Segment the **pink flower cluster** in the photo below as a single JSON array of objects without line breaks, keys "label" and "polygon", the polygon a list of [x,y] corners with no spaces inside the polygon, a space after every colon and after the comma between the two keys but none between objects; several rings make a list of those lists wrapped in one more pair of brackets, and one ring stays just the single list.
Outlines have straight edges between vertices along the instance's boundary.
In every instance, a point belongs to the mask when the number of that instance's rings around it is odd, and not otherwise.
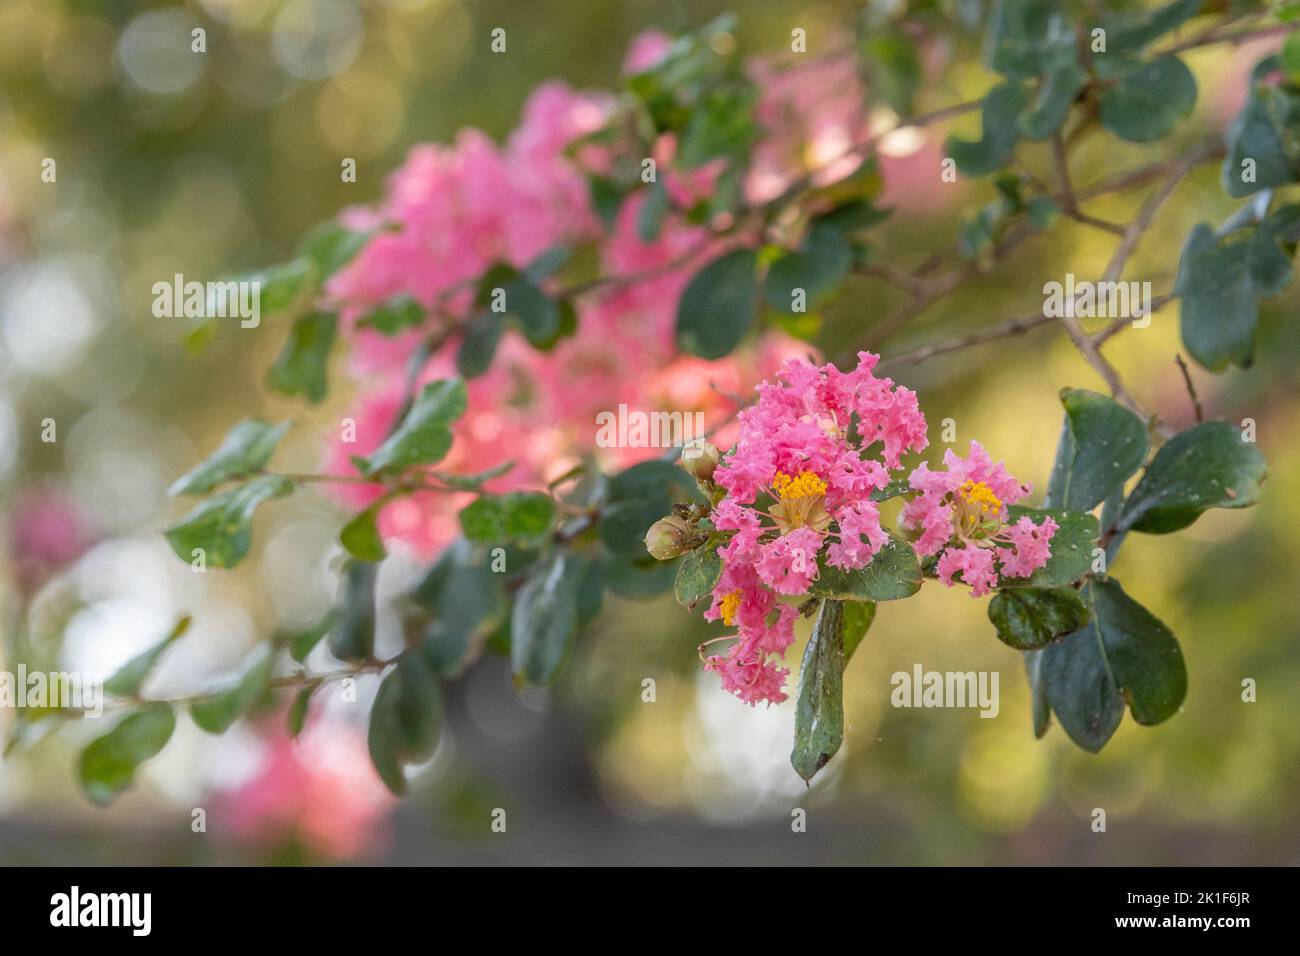
[{"label": "pink flower cluster", "polygon": [[1013,479],[1001,462],[994,463],[980,443],[971,440],[969,456],[964,459],[949,451],[944,454],[944,471],[932,471],[925,462],[912,472],[908,484],[919,493],[904,506],[901,521],[904,528],[918,535],[914,547],[922,557],[940,555],[935,569],[940,580],[949,587],[956,586],[958,574],[974,598],[988,593],[1000,576],[1023,578],[1045,565],[1050,555],[1050,541],[1059,527],[1050,516],[1037,525],[1027,516],[1008,524],[1008,506],[1024,498],[1032,488]]},{"label": "pink flower cluster", "polygon": [[[595,449],[595,414],[627,404],[630,409],[704,412],[706,427],[726,421],[741,395],[806,347],[778,333],[721,360],[709,362],[677,353],[673,325],[680,294],[699,267],[722,248],[706,227],[688,221],[685,210],[710,193],[721,169],[716,162],[683,174],[671,168],[676,144],[669,134],[652,149],[672,204],[654,241],[643,242],[636,227],[645,196],[632,194],[607,228],[592,208],[586,174],[608,174],[616,161],[608,146],[579,142],[607,122],[616,104],[613,95],[579,93],[556,81],[540,86],[527,101],[520,124],[501,147],[474,129],[463,131],[451,146],[423,145],[413,149],[376,206],[349,210],[344,220],[354,228],[385,226],[327,286],[351,346],[351,370],[360,387],[355,407],[356,441],[335,443],[326,466],[336,474],[354,474],[351,457],[366,454],[383,440],[402,401],[404,364],[419,342],[441,323],[461,323],[471,313],[474,281],[494,263],[506,262],[520,269],[554,246],[598,245],[601,275],[622,279],[577,299],[577,332],[546,353],[531,348],[516,331],[506,332],[489,372],[469,382],[469,413],[456,425],[454,449],[440,467],[457,472],[480,472],[512,459],[516,467],[488,486],[495,491],[541,486],[594,452],[604,467],[623,467],[659,453],[657,449]],[[847,57],[823,65],[781,72],[753,62],[749,73],[762,82],[758,116],[765,129],[745,183],[746,201],[759,203],[864,138],[865,93]],[[379,530],[426,557],[455,536],[461,496],[428,493],[391,502],[380,512]],[[357,323],[377,305],[397,295],[410,295],[435,314],[425,326],[391,338]],[[670,39],[654,32],[635,38],[624,67],[629,73],[650,68],[669,52]],[[421,372],[424,381],[453,374],[461,336],[454,332]],[[352,484],[339,493],[349,506],[361,507],[377,498],[380,489]],[[852,172],[861,157],[856,153],[822,171],[819,184]]]},{"label": "pink flower cluster", "polygon": [[[787,672],[776,662],[793,640],[794,606],[778,602],[778,595],[805,595],[818,573],[818,558],[844,571],[866,567],[888,540],[870,493],[885,488],[903,453],[926,448],[926,423],[914,393],[872,373],[879,357],[862,351],[856,368],[848,372],[802,360],[788,360],[774,381],[758,386],[758,403],[740,414],[740,433],[736,445],[714,473],[713,480],[727,493],[712,513],[716,529],[735,533],[718,551],[724,565],[707,617],[739,628],[726,653],[707,658],[705,669],[719,673],[724,687],[748,703],[784,701],[783,683]],[[867,455],[879,445],[878,456]]]}]

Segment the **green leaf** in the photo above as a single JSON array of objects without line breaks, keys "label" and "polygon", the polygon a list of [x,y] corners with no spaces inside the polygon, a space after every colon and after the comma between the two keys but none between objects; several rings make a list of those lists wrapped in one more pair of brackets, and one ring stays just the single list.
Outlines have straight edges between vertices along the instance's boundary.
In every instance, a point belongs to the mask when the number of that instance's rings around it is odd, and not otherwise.
[{"label": "green leaf", "polygon": [[311,698],[321,683],[320,681],[313,681],[306,684],[298,690],[286,716],[286,729],[291,737],[296,738],[301,734],[308,716]]},{"label": "green leaf", "polygon": [[849,270],[852,258],[851,250],[838,229],[828,224],[820,223],[812,228],[800,250],[787,253],[771,264],[764,282],[764,294],[769,305],[778,312],[790,314],[794,312],[793,304],[796,290],[802,290],[805,308],[811,308],[837,292]]},{"label": "green leaf", "polygon": [[408,295],[400,295],[386,301],[371,311],[357,323],[360,327],[372,329],[388,336],[395,336],[412,328],[420,326],[426,318],[426,313],[422,304]]},{"label": "green leaf", "polygon": [[283,264],[275,265],[243,277],[245,281],[256,282],[258,286],[258,309],[260,317],[269,317],[287,309],[296,303],[299,298],[311,285],[313,265],[309,259],[299,257]]},{"label": "green leaf", "polygon": [[527,542],[538,542],[550,532],[555,513],[554,501],[549,495],[538,492],[514,492],[500,496],[482,495],[461,511],[459,516],[462,529],[469,540],[483,543],[502,544],[508,541]]},{"label": "green leaf", "polygon": [[559,677],[572,651],[577,629],[576,589],[571,557],[563,550],[557,550],[538,562],[529,572],[515,600],[511,623],[511,660],[516,685],[534,687],[550,685]]},{"label": "green leaf", "polygon": [[[417,590],[416,601],[434,614],[434,619],[428,628],[420,645],[421,651],[440,677],[451,678],[458,676],[487,637],[498,629],[505,619],[507,604],[502,581],[504,574],[494,572],[478,550],[461,540],[447,550]],[[506,571],[518,570],[508,555]]]},{"label": "green leaf", "polygon": [[175,715],[170,704],[162,701],[148,704],[124,718],[108,733],[93,740],[81,753],[78,768],[80,782],[89,799],[97,805],[106,805],[131,784],[136,770],[142,763],[156,755],[164,748],[175,728]]},{"label": "green leaf", "polygon": [[846,665],[866,635],[876,615],[877,606],[874,602],[850,601],[841,604],[844,621],[843,629],[844,637],[844,659]]},{"label": "green leaf", "polygon": [[1084,587],[1083,598],[1092,615],[1085,627],[1051,643],[1041,653],[1041,678],[1046,698],[1072,742],[1092,753],[1098,752],[1113,734],[1122,719],[1126,702],[1139,725],[1157,724],[1176,713],[1186,694],[1187,675],[1181,650],[1171,631],[1146,609],[1126,595],[1118,581],[1112,578],[1103,581],[1091,580]]},{"label": "green leaf", "polygon": [[873,32],[861,43],[869,78],[869,88],[874,92],[878,92],[896,113],[903,117],[913,116],[913,100],[922,79],[922,69],[915,42],[900,32]]},{"label": "green leaf", "polygon": [[180,619],[166,637],[161,641],[127,661],[104,682],[103,689],[105,693],[118,697],[137,697],[141,687],[164,651],[187,631],[191,623],[191,617],[187,615]]},{"label": "green leaf", "polygon": [[1247,508],[1258,501],[1263,480],[1267,477],[1267,463],[1253,443],[1245,442],[1239,429],[1225,422],[1207,422],[1181,432],[1160,448],[1126,502],[1119,518],[1119,529],[1161,534],[1179,530],[1191,524],[1209,508]]},{"label": "green leaf", "polygon": [[240,677],[222,689],[191,702],[190,711],[193,721],[200,729],[213,734],[222,734],[240,717],[251,709],[261,698],[266,691],[272,673],[273,655],[269,645],[263,644],[258,647],[251,656],[251,662]]},{"label": "green leaf", "polygon": [[340,542],[351,556],[361,561],[376,562],[384,560],[387,554],[382,537],[377,527],[377,517],[380,510],[387,502],[387,498],[381,498],[352,518],[343,528],[340,533]]},{"label": "green leaf", "polygon": [[468,380],[488,372],[505,329],[504,316],[484,309],[478,311],[467,323],[457,354],[457,372]]},{"label": "green leaf", "polygon": [[1041,739],[1050,727],[1051,715],[1050,705],[1047,699],[1042,673],[1042,663],[1043,651],[1025,651],[1023,655],[1025,663],[1031,698],[1031,710],[1033,730],[1036,739]]},{"label": "green leaf", "polygon": [[1293,278],[1290,259],[1277,244],[1285,240],[1289,211],[1284,218],[1270,218],[1257,226],[1222,239],[1205,223],[1196,225],[1183,246],[1174,293],[1180,297],[1182,339],[1189,353],[1206,369],[1219,372],[1230,363],[1244,368],[1252,364],[1259,312],[1259,298],[1278,294]]},{"label": "green leaf", "polygon": [[403,794],[406,788],[404,766],[425,761],[432,756],[440,737],[443,715],[441,687],[429,664],[417,650],[409,649],[402,653],[381,683],[371,710],[368,732],[368,744],[373,765],[386,786],[395,794]]},{"label": "green leaf", "polygon": [[170,495],[189,495],[205,493],[227,481],[246,477],[262,469],[269,460],[275,448],[289,428],[289,422],[273,425],[256,418],[249,418],[237,424],[231,429],[215,452],[176,481],[169,489]]},{"label": "green leaf", "polygon": [[911,545],[892,537],[865,568],[847,571],[830,566],[821,561],[818,577],[813,583],[809,593],[838,601],[886,601],[909,597],[920,589],[922,576],[919,563]]},{"label": "green leaf", "polygon": [[1072,584],[1090,572],[1099,531],[1099,521],[1093,514],[1052,509],[1033,509],[1012,505],[1008,510],[1010,521],[1014,522],[1023,516],[1028,516],[1037,524],[1041,524],[1044,517],[1051,516],[1059,526],[1050,543],[1050,557],[1045,565],[1026,578],[1003,577],[999,583],[1000,588],[1054,588]]},{"label": "green leaf", "polygon": [[287,495],[293,491],[293,482],[279,475],[264,475],[213,496],[200,504],[177,523],[164,532],[166,539],[181,560],[188,562],[194,560],[194,550],[202,550],[207,567],[232,568],[245,557],[251,545],[251,521],[258,506],[267,500]]},{"label": "green leaf", "polygon": [[607,558],[600,562],[600,573],[609,591],[621,598],[633,601],[645,601],[659,596],[674,589],[677,568],[673,562],[662,562],[645,555],[643,560],[636,561],[623,557]]},{"label": "green leaf", "polygon": [[296,320],[293,325],[288,340],[268,371],[267,384],[270,389],[285,395],[299,395],[316,405],[323,400],[328,390],[328,361],[336,337],[337,315],[329,312],[312,312]]},{"label": "green leaf", "polygon": [[1087,77],[1076,61],[1071,50],[1069,58],[1052,68],[1041,81],[1031,107],[1019,117],[1018,124],[1023,135],[1031,140],[1040,141],[1048,138],[1060,128],[1076,98],[1087,82]]},{"label": "green leaf", "polygon": [[791,763],[801,778],[808,782],[824,767],[840,748],[843,740],[843,672],[845,663],[843,606],[836,600],[824,600],[821,604],[812,634],[805,650],[800,671],[800,682],[795,713],[795,732]]},{"label": "green leaf", "polygon": [[299,251],[315,265],[319,281],[327,279],[346,265],[360,252],[372,237],[372,232],[354,232],[335,222],[328,222],[311,231],[304,239]]},{"label": "green leaf", "polygon": [[727,86],[709,88],[691,112],[679,144],[676,161],[683,170],[695,169],[715,159],[724,157],[734,159],[743,157],[758,136],[759,130],[754,114],[754,103],[758,94],[750,85],[737,83]]},{"label": "green leaf", "polygon": [[632,561],[646,558],[644,539],[651,525],[669,513],[676,502],[700,502],[704,500],[695,483],[683,470],[662,460],[652,460],[635,465],[610,479],[607,501],[598,524],[598,533],[602,542],[617,557]]},{"label": "green leaf", "polygon": [[1008,82],[996,86],[988,92],[983,103],[983,130],[981,139],[973,142],[951,137],[947,144],[947,155],[955,160],[959,169],[967,175],[984,176],[1006,165],[1020,137],[1018,116],[1028,105],[1030,94],[1020,83]]},{"label": "green leaf", "polygon": [[520,275],[504,286],[506,314],[516,318],[525,337],[534,347],[543,348],[554,342],[560,331],[561,317],[560,309],[540,288],[524,275]]},{"label": "green leaf", "polygon": [[1088,612],[1078,592],[1069,587],[1048,589],[1024,588],[998,591],[988,605],[988,617],[996,628],[999,639],[1009,646],[1023,651],[1041,648],[1056,637],[1076,631],[1088,621]]},{"label": "green leaf", "polygon": [[287,641],[292,659],[299,663],[303,662],[310,653],[331,630],[335,622],[335,613],[331,611],[325,615],[317,624],[307,630],[296,633],[288,637]]},{"label": "green leaf", "polygon": [[367,477],[386,471],[398,471],[414,465],[433,464],[442,459],[450,449],[452,442],[451,424],[464,413],[467,406],[467,395],[464,382],[459,378],[430,382],[424,387],[397,429],[367,458],[357,459],[356,464]]},{"label": "green leaf", "polygon": [[677,567],[674,585],[675,600],[688,610],[693,610],[697,604],[710,598],[722,572],[722,562],[717,553],[717,546],[713,543],[706,543],[683,556]]},{"label": "green leaf", "polygon": [[1227,134],[1227,148],[1221,174],[1222,185],[1230,197],[1238,198],[1295,182],[1300,171],[1300,149],[1293,132],[1300,110],[1300,102],[1294,82],[1279,86],[1271,82],[1272,74],[1282,65],[1276,56],[1270,56],[1259,62],[1251,74],[1249,96]]},{"label": "green leaf", "polygon": [[680,298],[676,321],[677,342],[684,351],[708,359],[718,359],[732,351],[753,324],[758,291],[755,275],[756,253],[749,249],[736,249],[708,263],[693,277]]},{"label": "green leaf", "polygon": [[1127,67],[1114,78],[1114,84],[1103,89],[1099,98],[1099,113],[1101,125],[1119,138],[1133,142],[1149,142],[1163,137],[1191,113],[1197,94],[1195,78],[1186,65],[1175,56],[1170,55]]},{"label": "green leaf", "polygon": [[997,0],[992,10],[984,40],[984,59],[991,69],[1013,79],[1027,79],[1043,74],[1050,64],[1060,58],[1062,49],[1072,49],[1074,41],[1072,27],[1056,0]]},{"label": "green leaf", "polygon": [[1065,418],[1046,498],[1047,506],[1082,512],[1092,510],[1134,473],[1145,460],[1149,447],[1149,438],[1142,420],[1110,398],[1087,390],[1066,388],[1061,391],[1060,398],[1065,410]]},{"label": "green leaf", "polygon": [[1196,14],[1204,0],[1174,0],[1165,6],[1150,10],[1127,11],[1104,18],[1100,23],[1106,37],[1106,55],[1135,52],[1156,39],[1171,31]]},{"label": "green leaf", "polygon": [[430,475],[445,485],[458,490],[473,491],[479,491],[484,483],[508,473],[515,466],[515,462],[511,460],[476,473],[465,475],[459,475],[437,471],[431,471]]},{"label": "green leaf", "polygon": [[663,182],[657,179],[653,182],[647,185],[644,191],[645,197],[638,212],[636,225],[638,238],[644,243],[653,243],[658,239],[664,218],[670,206],[668,193]]},{"label": "green leaf", "polygon": [[349,561],[343,569],[343,583],[338,612],[328,638],[330,653],[340,660],[366,660],[373,654],[376,615],[375,598],[375,585],[379,564],[363,561]]}]

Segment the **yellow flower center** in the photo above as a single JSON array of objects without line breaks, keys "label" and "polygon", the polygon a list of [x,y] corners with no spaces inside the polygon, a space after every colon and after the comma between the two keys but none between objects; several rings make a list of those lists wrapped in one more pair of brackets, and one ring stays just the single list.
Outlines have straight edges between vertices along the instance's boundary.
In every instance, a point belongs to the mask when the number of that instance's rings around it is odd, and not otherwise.
[{"label": "yellow flower center", "polygon": [[780,499],[785,500],[816,497],[825,495],[827,488],[827,483],[813,472],[805,470],[796,477],[792,477],[782,472],[778,472],[773,481],[773,487]]},{"label": "yellow flower center", "polygon": [[986,483],[973,481],[968,479],[961,487],[959,492],[964,501],[970,505],[978,508],[982,515],[996,515],[1001,511],[1002,503]]},{"label": "yellow flower center", "polygon": [[741,601],[741,591],[737,589],[723,596],[720,606],[720,610],[724,625],[729,626],[733,626]]}]

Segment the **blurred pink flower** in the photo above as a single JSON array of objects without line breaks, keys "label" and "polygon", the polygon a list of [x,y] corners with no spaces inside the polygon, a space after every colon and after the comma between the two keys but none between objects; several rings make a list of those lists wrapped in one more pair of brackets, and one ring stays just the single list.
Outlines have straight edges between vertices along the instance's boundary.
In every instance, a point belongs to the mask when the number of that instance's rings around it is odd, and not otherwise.
[{"label": "blurred pink flower", "polygon": [[315,853],[329,858],[352,859],[372,851],[384,835],[380,824],[395,801],[371,767],[364,735],[348,723],[312,719],[297,742],[287,737],[278,721],[263,739],[264,748],[254,776],[221,794],[216,813],[241,839],[274,846],[295,839]]},{"label": "blurred pink flower", "polygon": [[16,494],[10,517],[10,551],[16,570],[16,576],[24,591],[31,592],[49,575],[69,565],[84,553],[94,541],[95,536],[75,498],[53,486],[39,485],[27,487]]}]

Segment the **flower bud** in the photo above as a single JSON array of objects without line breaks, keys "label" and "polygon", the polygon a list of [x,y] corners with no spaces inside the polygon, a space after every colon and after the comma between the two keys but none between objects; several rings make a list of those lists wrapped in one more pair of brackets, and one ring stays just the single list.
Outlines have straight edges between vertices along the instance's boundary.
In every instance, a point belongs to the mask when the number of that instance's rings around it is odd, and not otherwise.
[{"label": "flower bud", "polygon": [[681,517],[670,516],[659,520],[648,531],[645,541],[647,551],[658,560],[668,560],[678,556],[688,550],[691,533],[689,526]]},{"label": "flower bud", "polygon": [[678,464],[690,475],[700,481],[710,480],[720,460],[719,450],[711,443],[705,439],[696,439],[684,445]]}]

